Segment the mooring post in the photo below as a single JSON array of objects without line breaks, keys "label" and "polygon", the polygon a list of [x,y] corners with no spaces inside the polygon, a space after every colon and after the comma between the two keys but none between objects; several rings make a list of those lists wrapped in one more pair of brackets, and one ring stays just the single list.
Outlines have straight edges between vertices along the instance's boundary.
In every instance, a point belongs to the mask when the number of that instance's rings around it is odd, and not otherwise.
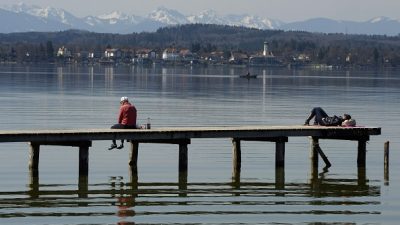
[{"label": "mooring post", "polygon": [[181,142],[183,143],[179,143],[179,173],[187,173],[188,169],[188,143],[186,142]]},{"label": "mooring post", "polygon": [[357,166],[360,167],[365,167],[366,165],[366,143],[368,139],[359,139],[358,142],[358,149]]},{"label": "mooring post", "polygon": [[89,150],[89,145],[85,144],[79,146],[79,176],[88,176],[88,168]]},{"label": "mooring post", "polygon": [[384,177],[385,185],[388,185],[389,183],[389,141],[386,141],[384,144]]},{"label": "mooring post", "polygon": [[241,168],[241,143],[240,139],[234,138],[232,138],[232,142],[233,146],[232,150],[233,170],[233,177],[236,176],[238,175],[236,174],[240,174]]},{"label": "mooring post", "polygon": [[130,159],[129,164],[131,168],[131,171],[134,176],[135,172],[137,177],[138,168],[137,164],[138,160],[138,156],[139,142],[137,142],[133,140],[131,140],[130,143],[131,150],[130,155]]},{"label": "mooring post", "polygon": [[39,165],[40,146],[40,144],[31,142],[30,142],[30,153],[29,168],[31,177],[34,178],[38,177]]},{"label": "mooring post", "polygon": [[276,145],[275,162],[275,167],[278,168],[284,168],[285,162],[285,142],[281,140],[282,141],[276,141]]}]

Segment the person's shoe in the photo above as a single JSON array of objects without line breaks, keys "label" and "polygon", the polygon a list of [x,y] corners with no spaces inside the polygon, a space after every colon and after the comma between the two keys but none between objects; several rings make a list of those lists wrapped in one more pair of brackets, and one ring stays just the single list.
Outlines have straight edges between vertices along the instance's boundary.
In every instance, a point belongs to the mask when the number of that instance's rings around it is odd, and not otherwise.
[{"label": "person's shoe", "polygon": [[117,148],[117,145],[115,144],[111,144],[111,146],[107,149],[110,150]]},{"label": "person's shoe", "polygon": [[309,121],[306,120],[304,124],[302,125],[306,126],[309,126]]},{"label": "person's shoe", "polygon": [[125,147],[123,146],[125,145],[121,144],[117,147],[117,149],[121,149]]}]

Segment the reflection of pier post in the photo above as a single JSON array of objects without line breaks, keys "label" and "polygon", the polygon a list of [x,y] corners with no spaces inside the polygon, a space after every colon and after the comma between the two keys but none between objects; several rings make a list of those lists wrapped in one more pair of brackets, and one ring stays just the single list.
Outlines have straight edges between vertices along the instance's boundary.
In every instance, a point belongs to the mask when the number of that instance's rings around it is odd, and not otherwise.
[{"label": "reflection of pier post", "polygon": [[139,187],[138,182],[138,175],[137,170],[135,171],[132,170],[132,167],[130,167],[130,186],[131,190],[130,193],[131,203],[131,207],[134,207],[136,204],[136,199],[138,196],[138,191]]},{"label": "reflection of pier post", "polygon": [[384,144],[384,183],[385,185],[389,185],[389,141],[386,141]]},{"label": "reflection of pier post", "polygon": [[241,185],[240,174],[240,170],[233,170],[232,177],[232,181],[231,185],[234,190],[234,196],[240,196],[240,192],[236,192],[235,190],[240,190]]},{"label": "reflection of pier post", "polygon": [[179,190],[179,197],[187,197],[187,176],[188,178],[187,172],[182,172],[180,173],[179,174],[178,186]]},{"label": "reflection of pier post", "polygon": [[34,199],[38,198],[39,196],[39,178],[38,173],[34,174],[33,175],[32,170],[30,174],[29,192],[29,196]]},{"label": "reflection of pier post", "polygon": [[275,171],[275,188],[278,190],[284,190],[285,184],[285,172],[284,168],[276,168]]},{"label": "reflection of pier post", "polygon": [[358,167],[358,174],[357,172],[358,180],[358,186],[366,186],[367,181],[366,176],[366,168],[364,167]]},{"label": "reflection of pier post", "polygon": [[[81,198],[87,198],[88,196],[88,176],[79,176],[78,189],[78,197]],[[81,203],[80,206],[83,206]],[[87,205],[86,203],[85,205]]]}]

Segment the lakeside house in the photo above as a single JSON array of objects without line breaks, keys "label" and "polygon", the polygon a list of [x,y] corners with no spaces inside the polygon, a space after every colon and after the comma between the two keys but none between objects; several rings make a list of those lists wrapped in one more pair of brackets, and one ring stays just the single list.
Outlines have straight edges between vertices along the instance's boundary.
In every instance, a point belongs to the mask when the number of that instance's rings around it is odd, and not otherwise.
[{"label": "lakeside house", "polygon": [[[311,57],[304,53],[288,58],[286,65],[280,58],[275,56],[269,49],[268,42],[264,42],[264,48],[261,50],[252,54],[247,52],[239,51],[217,51],[207,52],[199,51],[195,54],[188,48],[181,48],[173,46],[164,49],[156,48],[114,48],[108,47],[103,50],[100,48],[89,50],[83,50],[72,53],[70,50],[63,46],[58,49],[57,54],[58,58],[57,62],[62,63],[88,63],[92,64],[96,63],[113,65],[121,63],[126,64],[151,65],[160,63],[167,65],[192,65],[197,64],[223,65],[227,64],[231,65],[252,66],[285,66],[283,65],[298,66],[306,65],[312,63]],[[24,57],[29,59],[29,56]]]},{"label": "lakeside house", "polygon": [[261,55],[260,54],[254,55],[249,58],[249,65],[258,66],[283,66],[283,63],[276,58],[272,52],[273,51],[269,51],[268,42],[264,42],[264,47],[263,51]]}]

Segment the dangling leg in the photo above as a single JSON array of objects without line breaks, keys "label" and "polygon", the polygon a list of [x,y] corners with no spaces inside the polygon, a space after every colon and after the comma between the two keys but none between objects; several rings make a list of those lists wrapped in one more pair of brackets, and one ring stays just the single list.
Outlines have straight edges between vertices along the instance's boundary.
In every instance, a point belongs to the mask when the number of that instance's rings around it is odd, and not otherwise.
[{"label": "dangling leg", "polygon": [[112,144],[111,145],[108,149],[109,150],[113,150],[111,149],[117,148],[116,140],[112,140]]},{"label": "dangling leg", "polygon": [[124,146],[124,138],[123,140],[122,138],[121,143],[117,148],[118,149],[122,149]]}]

